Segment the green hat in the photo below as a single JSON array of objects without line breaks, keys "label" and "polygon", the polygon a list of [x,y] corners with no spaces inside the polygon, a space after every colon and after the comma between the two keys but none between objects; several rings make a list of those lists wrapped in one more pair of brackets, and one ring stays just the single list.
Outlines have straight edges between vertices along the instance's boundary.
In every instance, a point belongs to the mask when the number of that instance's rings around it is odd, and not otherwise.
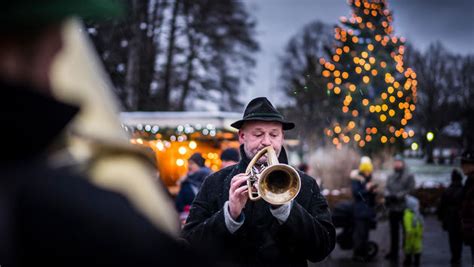
[{"label": "green hat", "polygon": [[33,28],[44,25],[57,22],[71,16],[77,16],[86,19],[101,19],[119,17],[125,13],[125,6],[122,0],[12,0],[2,2],[2,13],[0,16],[0,30],[7,31],[13,31],[19,28]]}]

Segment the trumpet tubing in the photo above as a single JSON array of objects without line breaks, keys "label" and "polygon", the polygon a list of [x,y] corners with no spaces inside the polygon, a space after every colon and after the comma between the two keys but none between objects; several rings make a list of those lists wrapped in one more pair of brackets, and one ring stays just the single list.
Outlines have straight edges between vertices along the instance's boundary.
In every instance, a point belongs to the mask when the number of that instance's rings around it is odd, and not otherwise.
[{"label": "trumpet tubing", "polygon": [[[261,198],[270,203],[270,204],[279,205],[287,203],[296,197],[299,192],[301,185],[301,179],[296,170],[292,167],[278,162],[274,149],[270,146],[263,149],[257,153],[249,164],[246,173],[251,176],[247,182],[249,189],[249,198],[252,200],[257,200]],[[263,169],[260,173],[254,173],[253,170],[254,166],[260,157],[267,153],[267,162],[268,166]],[[254,185],[256,182],[256,191],[254,190]]]}]

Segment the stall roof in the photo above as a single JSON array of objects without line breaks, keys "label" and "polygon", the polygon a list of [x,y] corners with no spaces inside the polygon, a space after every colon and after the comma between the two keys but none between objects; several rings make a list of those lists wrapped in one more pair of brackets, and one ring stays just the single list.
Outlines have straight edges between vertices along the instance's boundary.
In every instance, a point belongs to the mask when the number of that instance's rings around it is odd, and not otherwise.
[{"label": "stall roof", "polygon": [[217,128],[221,128],[229,130],[236,131],[230,124],[237,120],[241,119],[242,117],[241,113],[229,112],[121,112],[120,117],[122,123],[126,125],[136,125],[140,124],[145,125],[147,124],[152,125],[157,125],[161,127],[176,127],[180,125],[195,125],[200,124],[204,126],[210,124]]}]

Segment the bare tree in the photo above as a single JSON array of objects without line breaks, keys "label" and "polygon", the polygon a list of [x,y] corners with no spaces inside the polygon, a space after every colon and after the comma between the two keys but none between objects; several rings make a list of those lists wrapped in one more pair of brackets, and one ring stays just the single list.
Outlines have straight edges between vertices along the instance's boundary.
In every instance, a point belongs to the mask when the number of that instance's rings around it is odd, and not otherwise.
[{"label": "bare tree", "polygon": [[[211,99],[215,102],[221,103],[220,108],[226,110],[242,105],[236,100],[242,84],[250,81],[251,74],[249,70],[256,64],[252,54],[260,49],[254,38],[255,23],[250,17],[241,2],[230,0],[217,1],[203,0],[187,0],[184,4],[187,44],[187,60],[183,78],[178,87],[183,89],[180,96],[178,109],[183,110],[186,106],[185,102],[195,98]],[[198,74],[205,71],[206,75]],[[215,94],[218,98],[212,99]]]},{"label": "bare tree", "polygon": [[463,57],[459,58],[458,70],[456,72],[456,83],[453,83],[458,87],[457,94],[460,104],[461,112],[462,133],[463,145],[464,147],[474,149],[474,89],[474,55],[470,55]]},{"label": "bare tree", "polygon": [[207,0],[177,0],[173,1],[161,0],[129,0],[130,12],[122,22],[113,21],[99,24],[89,23],[89,31],[117,89],[117,93],[126,110],[185,110],[191,107],[194,98],[201,98],[220,104],[222,110],[241,105],[236,99],[242,84],[249,82],[254,64],[253,53],[259,49],[254,37],[255,23],[251,18],[242,2],[230,0],[215,1]]},{"label": "bare tree", "polygon": [[[463,94],[469,94],[470,89],[468,84],[470,78],[472,84],[472,74],[468,73],[470,67],[468,61],[463,59],[463,57],[454,55],[444,48],[442,44],[438,42],[430,45],[426,52],[422,53],[412,48],[414,47],[409,47],[407,57],[414,69],[417,75],[418,87],[418,100],[414,120],[419,132],[422,137],[422,143],[427,155],[427,162],[433,162],[433,149],[438,141],[435,137],[433,142],[427,141],[425,137],[427,132],[432,132],[437,136],[445,126],[452,122],[461,120],[463,111],[460,107],[469,107],[469,104],[465,102]],[[464,69],[464,75],[463,73],[461,69]]]},{"label": "bare tree", "polygon": [[285,50],[285,54],[281,58],[281,75],[280,79],[281,88],[292,101],[292,107],[289,111],[289,116],[299,125],[298,130],[300,135],[307,143],[311,147],[315,147],[323,142],[324,128],[328,124],[327,120],[332,118],[336,107],[334,104],[334,98],[329,97],[327,93],[326,83],[322,75],[322,65],[317,61],[329,51],[332,44],[332,27],[321,22],[314,22],[304,27],[302,30],[289,40]]}]

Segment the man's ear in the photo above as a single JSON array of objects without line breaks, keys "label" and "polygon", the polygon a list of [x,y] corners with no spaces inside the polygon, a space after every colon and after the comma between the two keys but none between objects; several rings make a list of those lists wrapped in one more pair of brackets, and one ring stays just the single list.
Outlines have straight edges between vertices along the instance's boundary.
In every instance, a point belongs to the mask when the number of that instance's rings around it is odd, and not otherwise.
[{"label": "man's ear", "polygon": [[239,142],[242,143],[243,143],[245,136],[245,134],[243,130],[241,129],[240,128],[238,132]]}]

